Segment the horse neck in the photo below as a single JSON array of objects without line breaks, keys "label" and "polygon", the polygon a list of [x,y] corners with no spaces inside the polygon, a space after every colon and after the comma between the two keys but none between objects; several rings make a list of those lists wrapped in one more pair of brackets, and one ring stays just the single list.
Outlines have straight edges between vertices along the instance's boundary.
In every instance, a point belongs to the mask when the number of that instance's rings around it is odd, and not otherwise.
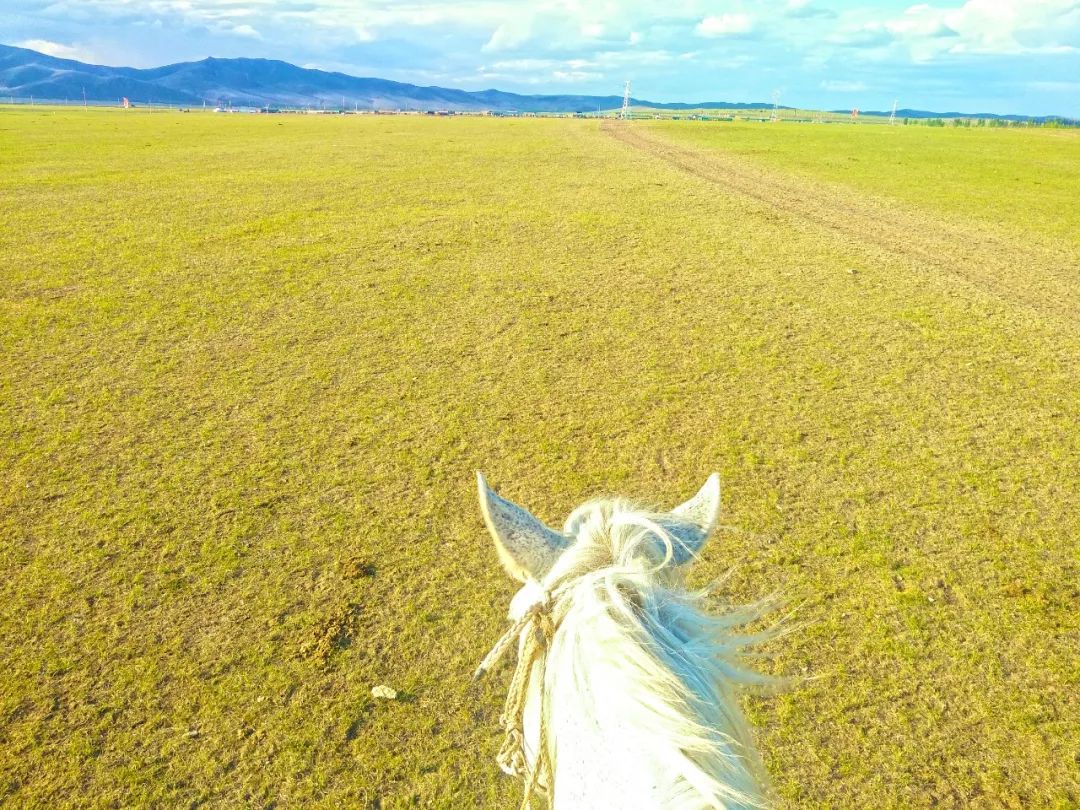
[{"label": "horse neck", "polygon": [[[594,577],[566,597],[548,655],[544,707],[555,772],[555,806],[670,807],[760,807],[761,791],[749,735],[725,671],[723,651],[705,642],[699,635],[708,622],[688,601],[661,589],[625,589]],[[528,736],[538,743],[536,694],[526,717]]]}]

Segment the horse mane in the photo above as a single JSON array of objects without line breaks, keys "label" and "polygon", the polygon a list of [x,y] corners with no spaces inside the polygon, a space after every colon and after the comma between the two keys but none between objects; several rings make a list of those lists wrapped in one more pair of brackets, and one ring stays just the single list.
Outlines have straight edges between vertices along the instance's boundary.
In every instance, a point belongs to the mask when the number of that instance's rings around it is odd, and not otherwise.
[{"label": "horse mane", "polygon": [[[769,600],[730,609],[718,615],[707,613],[709,590],[690,592],[682,587],[682,568],[672,562],[694,556],[680,539],[686,526],[677,515],[650,512],[626,501],[609,499],[587,502],[571,514],[564,532],[576,538],[544,579],[544,588],[558,588],[552,614],[556,628],[548,653],[543,722],[550,723],[552,712],[574,711],[617,718],[647,734],[654,757],[672,777],[673,793],[662,798],[665,807],[757,808],[766,806],[764,794],[766,779],[735,693],[738,687],[770,684],[771,679],[742,666],[746,648],[769,638],[773,632],[739,633],[740,628],[762,617],[773,605]],[[557,743],[548,754],[557,760]]]}]

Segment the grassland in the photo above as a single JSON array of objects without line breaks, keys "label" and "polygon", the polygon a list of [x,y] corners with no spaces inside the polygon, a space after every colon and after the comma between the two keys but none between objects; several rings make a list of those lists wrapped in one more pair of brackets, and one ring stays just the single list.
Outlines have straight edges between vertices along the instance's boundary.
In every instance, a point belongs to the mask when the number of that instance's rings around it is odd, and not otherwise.
[{"label": "grassland", "polygon": [[[1075,308],[1080,152],[1062,133],[790,126],[634,122],[631,133],[593,121],[237,116],[3,109],[0,113],[0,471],[0,800],[11,807],[211,806],[516,807],[517,786],[497,772],[499,677],[469,690],[470,671],[499,633],[512,585],[498,567],[474,505],[473,469],[554,523],[585,497],[609,491],[671,505],[717,468],[725,481],[725,524],[694,575],[701,582],[737,566],[726,595],[747,600],[778,588],[803,599],[804,629],[776,643],[769,671],[814,677],[784,695],[749,702],[781,807],[1070,807],[1080,802],[1077,565],[1080,349]],[[907,223],[938,253],[909,249],[892,233]],[[401,691],[399,701],[374,701],[369,690],[382,682]],[[888,238],[866,239],[878,213]]]},{"label": "grassland", "polygon": [[1038,235],[1080,248],[1080,230],[1076,217],[1067,212],[1078,203],[1080,182],[1080,129],[1043,130],[948,127],[943,132],[922,126],[892,126],[884,131],[869,125],[836,127],[782,122],[767,127],[743,123],[730,124],[641,122],[643,127],[683,144],[743,157],[812,182],[839,183],[865,194],[889,197],[948,218],[971,220],[998,233],[1004,229],[1026,239]]}]

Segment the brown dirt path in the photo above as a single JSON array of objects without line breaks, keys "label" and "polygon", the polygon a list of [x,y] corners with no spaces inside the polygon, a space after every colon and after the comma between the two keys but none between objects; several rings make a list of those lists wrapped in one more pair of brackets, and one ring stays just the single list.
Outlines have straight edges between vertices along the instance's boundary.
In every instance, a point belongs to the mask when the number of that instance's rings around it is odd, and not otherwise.
[{"label": "brown dirt path", "polygon": [[945,273],[1009,306],[1022,305],[1033,315],[1072,327],[1080,321],[1080,257],[1066,246],[1024,239],[1015,235],[992,232],[980,224],[951,222],[890,200],[869,197],[844,186],[794,177],[721,152],[706,152],[671,143],[624,122],[603,121],[600,129],[614,139],[719,187],[729,194],[745,196],[792,217],[797,222],[828,229],[860,246],[884,253],[883,258],[899,259],[915,271],[939,276]]}]

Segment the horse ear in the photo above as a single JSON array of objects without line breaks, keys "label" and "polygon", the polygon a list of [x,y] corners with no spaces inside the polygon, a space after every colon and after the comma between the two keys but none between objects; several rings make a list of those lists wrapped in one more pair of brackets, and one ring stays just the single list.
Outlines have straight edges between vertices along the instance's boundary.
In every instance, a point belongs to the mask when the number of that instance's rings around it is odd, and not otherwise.
[{"label": "horse ear", "polygon": [[497,495],[488,485],[483,475],[477,472],[479,502],[485,523],[493,539],[502,564],[511,576],[524,583],[529,578],[541,580],[569,544],[568,538],[548,527],[525,509]]},{"label": "horse ear", "polygon": [[698,554],[716,526],[719,518],[721,504],[720,481],[718,473],[713,472],[708,478],[696,495],[673,509],[671,513],[679,518],[682,525],[669,529],[683,548],[675,548],[674,561],[678,564],[685,563]]}]

